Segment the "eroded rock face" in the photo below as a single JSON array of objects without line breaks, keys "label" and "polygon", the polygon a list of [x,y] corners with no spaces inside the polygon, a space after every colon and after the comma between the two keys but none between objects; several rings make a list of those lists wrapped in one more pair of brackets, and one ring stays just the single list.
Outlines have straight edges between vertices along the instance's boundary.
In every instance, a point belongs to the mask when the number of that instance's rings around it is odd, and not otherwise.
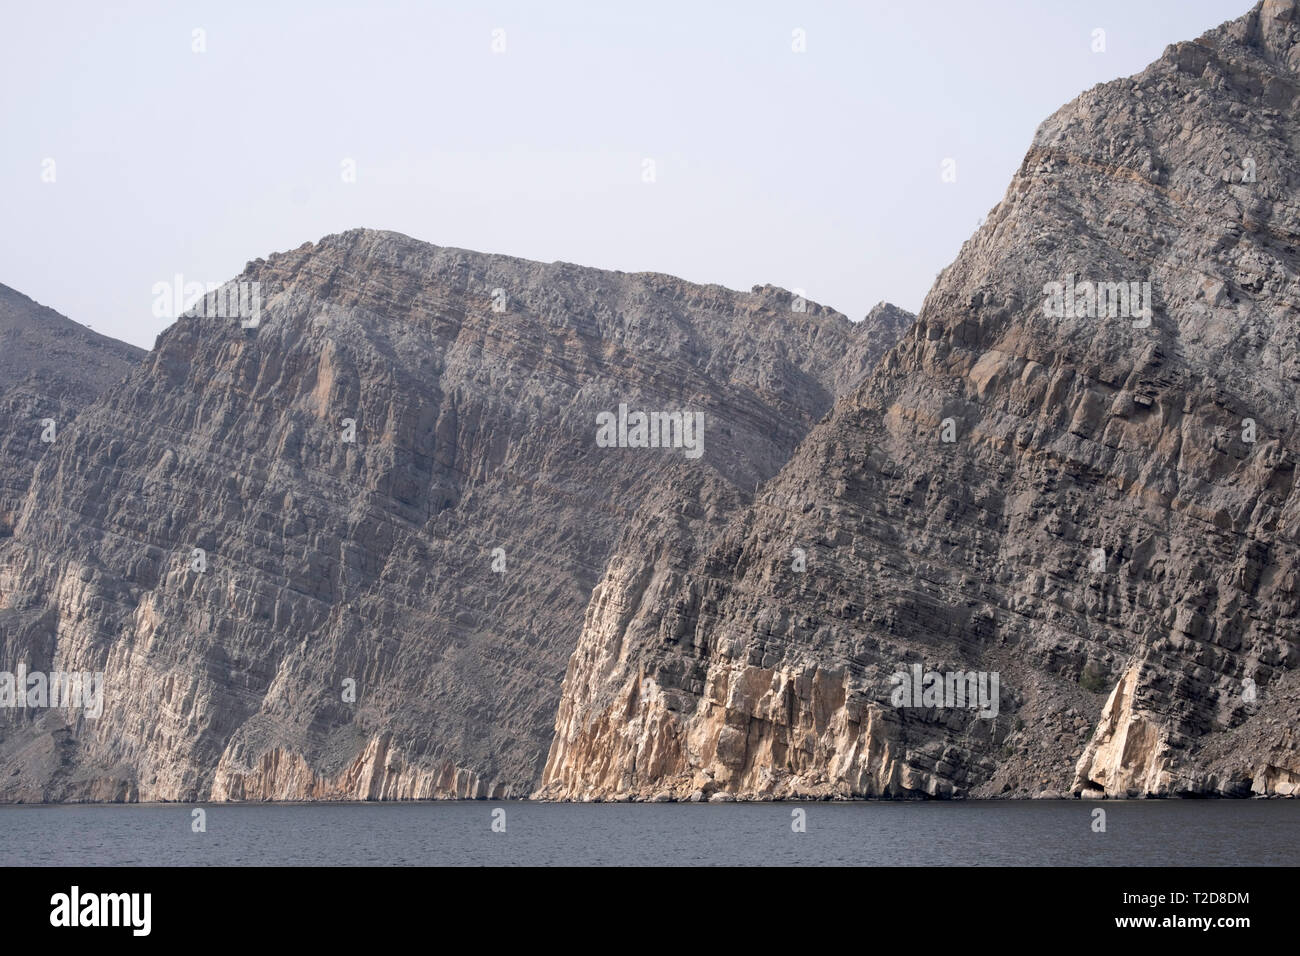
[{"label": "eroded rock face", "polygon": [[[1013,796],[1098,789],[1112,795],[1293,793],[1300,764],[1296,671],[1300,661],[1300,496],[1295,485],[1300,397],[1300,11],[1292,0],[1272,0],[1192,43],[1177,43],[1140,75],[1093,88],[1044,122],[1005,197],[933,288],[916,323],[863,386],[840,401],[751,505],[736,515],[716,505],[711,485],[678,486],[676,494],[696,497],[689,524],[664,530],[649,512],[626,535],[595,594],[567,677],[540,796],[575,799],[825,796]],[[1000,675],[997,716],[955,706],[896,707],[891,676],[916,664],[933,671]]]},{"label": "eroded rock face", "polygon": [[1075,790],[1106,794],[1151,793],[1167,792],[1172,781],[1167,768],[1169,749],[1167,741],[1162,739],[1161,725],[1153,715],[1136,710],[1135,699],[1141,676],[1141,669],[1136,663],[1121,678],[1102,709],[1100,722],[1077,766],[1074,784]]},{"label": "eroded rock face", "polygon": [[[860,326],[812,302],[795,310],[790,293],[766,286],[747,294],[651,274],[630,275],[434,247],[395,234],[358,230],[249,264],[237,281],[259,283],[262,313],[255,329],[231,319],[185,317],[164,333],[141,366],[76,419],[41,460],[0,555],[0,667],[105,672],[105,704],[98,720],[72,710],[0,714],[0,798],[13,800],[384,799],[520,795],[536,787],[552,732],[563,670],[580,634],[584,609],[622,530],[656,487],[704,480],[742,505],[782,464],[839,393],[861,381]],[[702,444],[689,447],[605,447],[597,441],[597,414],[620,411],[702,414]],[[654,521],[666,527],[688,520],[689,503],[661,497]]]},{"label": "eroded rock face", "polygon": [[915,315],[887,302],[882,302],[874,306],[861,322],[854,323],[852,340],[848,350],[836,367],[836,394],[845,394],[864,381],[883,357],[903,336],[916,320]]},{"label": "eroded rock face", "polygon": [[57,437],[59,429],[67,426],[80,410],[110,386],[120,381],[145,354],[143,350],[92,331],[6,286],[0,284],[0,538],[10,535],[36,465]]}]

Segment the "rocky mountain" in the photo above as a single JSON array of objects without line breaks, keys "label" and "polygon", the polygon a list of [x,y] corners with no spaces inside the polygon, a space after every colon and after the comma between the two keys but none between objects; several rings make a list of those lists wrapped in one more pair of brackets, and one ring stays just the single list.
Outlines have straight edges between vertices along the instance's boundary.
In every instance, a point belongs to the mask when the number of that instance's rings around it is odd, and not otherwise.
[{"label": "rocky mountain", "polygon": [[865,381],[885,354],[899,341],[915,321],[915,315],[887,302],[881,302],[872,308],[862,321],[854,324],[854,334],[848,349],[837,365],[835,383],[837,394],[843,394]]},{"label": "rocky mountain", "polygon": [[[626,532],[595,593],[566,680],[540,796],[570,799],[767,799],[786,796],[1285,795],[1300,790],[1300,494],[1295,483],[1300,431],[1300,10],[1294,0],[1267,0],[1238,20],[1171,48],[1142,74],[1093,88],[1043,123],[1005,196],[930,292],[916,323],[861,386],[841,399],[752,503],[733,513],[729,490],[690,474],[650,498]],[[669,501],[679,503],[675,526],[655,519]]]},{"label": "rocky mountain", "polygon": [[19,506],[26,493],[32,473],[50,442],[42,442],[42,435],[57,440],[58,429],[67,425],[79,410],[120,379],[144,356],[143,350],[96,333],[0,283],[0,539],[11,534]]},{"label": "rocky mountain", "polygon": [[104,712],[18,709],[0,712],[0,798],[10,800],[381,799],[521,795],[536,788],[551,738],[564,670],[582,630],[584,610],[631,515],[663,528],[697,521],[696,501],[666,498],[657,491],[685,481],[710,488],[706,510],[743,508],[829,408],[868,372],[866,356],[886,350],[902,321],[860,323],[768,285],[743,293],[652,274],[625,274],[434,247],[393,233],[356,230],[252,263],[212,300],[260,303],[253,323],[202,307],[169,328],[142,363],[71,422],[45,450],[0,553],[0,667],[104,673]]}]

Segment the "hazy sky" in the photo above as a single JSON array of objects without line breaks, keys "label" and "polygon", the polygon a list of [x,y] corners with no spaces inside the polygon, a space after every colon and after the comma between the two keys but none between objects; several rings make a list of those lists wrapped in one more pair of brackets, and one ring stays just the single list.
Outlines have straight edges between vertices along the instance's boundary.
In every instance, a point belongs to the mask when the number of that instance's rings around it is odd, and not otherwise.
[{"label": "hazy sky", "polygon": [[[357,226],[393,229],[436,244],[630,271],[657,271],[742,289],[766,282],[798,290],[857,319],[882,298],[916,311],[936,274],[1002,196],[1040,121],[1087,87],[1139,71],[1171,44],[1247,12],[1250,0],[941,0],[839,3],[686,2],[291,3],[227,1],[218,3],[32,3],[7,5],[0,41],[0,222],[0,281],[97,330],[148,347],[169,321],[152,316],[152,285],[181,273],[187,281],[224,282],[252,259]],[[941,181],[944,159],[956,160],[956,182]],[[1092,52],[1097,28],[1105,30],[1105,52]],[[344,160],[355,161],[355,182],[344,182]],[[194,52],[196,28],[204,31],[205,52]]]}]

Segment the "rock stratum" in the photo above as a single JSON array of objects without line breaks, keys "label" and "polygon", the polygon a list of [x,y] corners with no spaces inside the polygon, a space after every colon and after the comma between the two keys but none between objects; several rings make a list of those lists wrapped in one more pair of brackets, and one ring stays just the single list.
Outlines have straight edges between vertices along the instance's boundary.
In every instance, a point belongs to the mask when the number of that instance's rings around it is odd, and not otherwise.
[{"label": "rock stratum", "polygon": [[32,473],[48,442],[43,437],[57,441],[58,431],[110,386],[121,380],[144,355],[143,350],[96,333],[8,287],[0,284],[0,540],[11,534]]},{"label": "rock stratum", "polygon": [[[1300,786],[1300,497],[1295,480],[1300,431],[1300,11],[1293,0],[1270,0],[1193,42],[1176,43],[1140,75],[1093,88],[1043,123],[1002,201],[933,287],[915,324],[862,386],[845,396],[740,512],[717,506],[710,484],[687,480],[651,499],[627,531],[595,593],[567,673],[540,796],[555,799],[732,799],[890,797],[1293,795]],[[999,675],[996,716],[957,706],[895,706],[893,675],[919,664],[925,672]],[[666,500],[680,502],[682,520],[672,527],[656,519]],[[1105,315],[1089,304],[1104,282]]]},{"label": "rock stratum", "polygon": [[[1043,123],[1004,198],[933,287],[918,318],[882,303],[862,323],[768,285],[744,293],[653,274],[627,274],[435,247],[394,233],[356,230],[249,263],[235,282],[259,284],[260,322],[185,316],[144,356],[1,289],[0,670],[103,672],[104,710],[0,708],[0,801],[289,800],[519,797],[584,800],[1105,796],[1289,796],[1300,790],[1300,497],[1295,480],[1300,430],[1300,10],[1294,0],[1267,0],[1242,18],[1169,50],[1142,74],[1089,90]],[[899,702],[896,675],[965,674],[987,697],[975,708],[925,695]],[[641,447],[641,412],[659,415],[661,447]],[[57,439],[40,441],[43,419],[58,419]]]},{"label": "rock stratum", "polygon": [[[768,285],[743,293],[652,274],[625,274],[439,248],[392,233],[357,230],[250,263],[234,283],[258,283],[262,312],[251,328],[208,309],[179,319],[132,369],[60,429],[56,441],[17,457],[7,488],[21,497],[0,548],[0,669],[104,673],[104,710],[97,719],[78,709],[0,709],[0,799],[129,801],[391,799],[527,795],[540,782],[566,664],[580,636],[584,610],[630,517],[675,477],[708,483],[710,507],[741,508],[786,461],[808,431],[896,340],[907,316],[889,307],[862,324]],[[668,447],[607,447],[598,440],[597,418],[622,406],[635,434],[636,413],[702,415],[702,433],[663,432]],[[660,499],[665,526],[691,521],[694,502]]]}]

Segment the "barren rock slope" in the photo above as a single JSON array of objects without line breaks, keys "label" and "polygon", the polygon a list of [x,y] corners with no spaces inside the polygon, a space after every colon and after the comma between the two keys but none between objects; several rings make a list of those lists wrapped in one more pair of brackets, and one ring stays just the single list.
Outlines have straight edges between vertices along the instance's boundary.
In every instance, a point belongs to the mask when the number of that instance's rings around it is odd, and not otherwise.
[{"label": "barren rock slope", "polygon": [[[839,402],[746,511],[731,517],[712,502],[727,492],[702,481],[676,489],[695,498],[675,532],[656,522],[653,508],[628,532],[595,594],[567,676],[542,794],[562,798],[1019,795],[1097,791],[1118,795],[1293,793],[1300,785],[1300,495],[1295,482],[1300,430],[1300,13],[1294,0],[1271,0],[1194,42],[1177,43],[1140,75],[1093,88],[1042,124],[1005,197],[933,288],[917,322],[866,384]],[[926,700],[898,707],[892,674],[921,670],[998,675],[995,715]]]},{"label": "barren rock slope", "polygon": [[42,436],[57,440],[58,430],[69,424],[78,411],[110,386],[120,381],[145,354],[143,350],[92,331],[6,286],[0,284],[0,538],[10,534],[33,471],[44,450]]},{"label": "barren rock slope", "polygon": [[[589,596],[629,515],[674,473],[705,474],[743,499],[778,469],[837,394],[866,373],[839,369],[869,329],[770,286],[743,293],[650,274],[629,275],[434,247],[396,234],[357,230],[249,264],[239,281],[260,283],[263,312],[255,329],[231,319],[188,317],[171,327],[133,374],[70,424],[44,453],[0,558],[0,667],[105,672],[106,702],[98,720],[74,711],[10,711],[0,716],[0,798],[128,800],[397,798],[521,794],[536,787],[551,734],[564,666],[576,643]],[[700,413],[704,430],[691,447],[606,447],[597,441],[597,414]],[[661,521],[675,521],[679,504],[665,501]]]}]

